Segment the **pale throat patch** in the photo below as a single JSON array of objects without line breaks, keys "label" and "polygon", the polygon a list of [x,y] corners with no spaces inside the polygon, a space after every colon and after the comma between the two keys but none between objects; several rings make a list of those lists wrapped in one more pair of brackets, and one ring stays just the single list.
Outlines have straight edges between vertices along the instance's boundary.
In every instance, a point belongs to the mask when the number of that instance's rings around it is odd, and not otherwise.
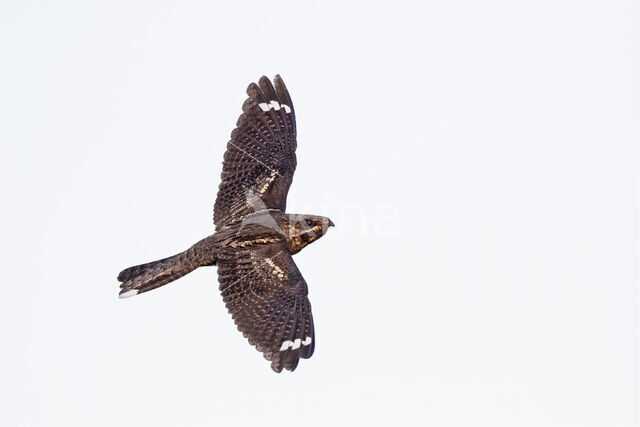
[{"label": "pale throat patch", "polygon": [[279,104],[276,100],[272,100],[268,103],[259,103],[258,106],[265,112],[266,112],[273,108],[275,111],[279,111],[281,107],[282,108],[284,109],[286,113],[291,113],[291,109],[288,105],[284,104]]},{"label": "pale throat patch", "polygon": [[311,336],[307,336],[303,342],[300,338],[298,338],[293,341],[288,340],[283,342],[281,346],[280,351],[284,351],[290,348],[293,350],[299,349],[301,345],[304,346],[311,344],[312,340]]}]

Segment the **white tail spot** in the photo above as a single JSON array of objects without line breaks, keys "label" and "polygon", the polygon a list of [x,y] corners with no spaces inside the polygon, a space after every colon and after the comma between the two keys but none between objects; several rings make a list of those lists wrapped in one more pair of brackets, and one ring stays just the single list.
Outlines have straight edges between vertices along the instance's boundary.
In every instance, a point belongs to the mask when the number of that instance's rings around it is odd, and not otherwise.
[{"label": "white tail spot", "polygon": [[119,298],[121,299],[126,298],[137,295],[140,292],[136,289],[132,289],[128,291],[120,294],[119,293]]}]

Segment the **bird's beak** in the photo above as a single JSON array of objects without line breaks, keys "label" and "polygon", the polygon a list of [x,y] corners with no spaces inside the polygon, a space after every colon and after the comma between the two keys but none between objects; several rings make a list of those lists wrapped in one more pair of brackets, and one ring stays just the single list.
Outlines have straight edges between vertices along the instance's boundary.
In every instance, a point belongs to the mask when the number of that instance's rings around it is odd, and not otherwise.
[{"label": "bird's beak", "polygon": [[322,233],[323,235],[327,232],[330,227],[334,226],[334,223],[328,218],[324,218],[322,222]]}]

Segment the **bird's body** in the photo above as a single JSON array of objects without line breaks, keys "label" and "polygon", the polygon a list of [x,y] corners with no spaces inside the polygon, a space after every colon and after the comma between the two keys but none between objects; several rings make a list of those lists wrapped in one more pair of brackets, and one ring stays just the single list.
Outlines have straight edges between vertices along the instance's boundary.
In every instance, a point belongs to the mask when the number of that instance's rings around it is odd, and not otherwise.
[{"label": "bird's body", "polygon": [[118,279],[121,283],[121,297],[128,297],[160,287],[179,278],[201,266],[217,265],[221,292],[226,305],[240,331],[272,362],[272,367],[277,373],[283,369],[294,370],[300,358],[310,358],[316,345],[310,304],[307,295],[307,286],[291,256],[322,236],[333,223],[327,217],[286,214],[286,198],[296,165],[296,136],[295,115],[289,94],[280,77],[276,75],[274,87],[266,77],[260,78],[259,85],[251,84],[247,90],[249,97],[243,105],[243,111],[233,132],[224,157],[222,179],[214,208],[215,232],[181,253],[161,260],[128,268],[119,274]]}]

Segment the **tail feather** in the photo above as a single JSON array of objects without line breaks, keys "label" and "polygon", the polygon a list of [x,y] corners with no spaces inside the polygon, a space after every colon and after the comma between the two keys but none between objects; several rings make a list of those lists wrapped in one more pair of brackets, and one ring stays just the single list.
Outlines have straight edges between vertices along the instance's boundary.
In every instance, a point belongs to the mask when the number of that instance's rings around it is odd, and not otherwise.
[{"label": "tail feather", "polygon": [[122,290],[119,295],[120,299],[136,295],[156,288],[162,286],[183,276],[197,268],[197,265],[186,265],[181,261],[182,253],[174,256],[160,260],[128,268],[122,271],[118,276],[118,280],[122,282],[120,286]]},{"label": "tail feather", "polygon": [[165,285],[191,272],[201,266],[215,264],[215,253],[211,237],[209,237],[197,243],[188,250],[173,256],[159,260],[127,268],[118,274],[117,280],[121,282],[120,286],[121,290],[119,296],[121,298],[127,298]]}]

